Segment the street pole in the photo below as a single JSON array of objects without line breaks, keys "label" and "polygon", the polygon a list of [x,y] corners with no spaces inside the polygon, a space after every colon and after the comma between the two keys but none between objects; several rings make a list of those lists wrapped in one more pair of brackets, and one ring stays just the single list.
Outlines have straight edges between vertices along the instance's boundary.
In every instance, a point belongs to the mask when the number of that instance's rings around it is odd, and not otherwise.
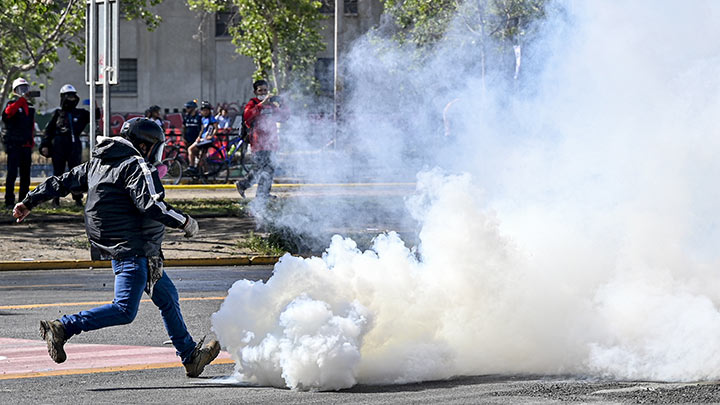
[{"label": "street pole", "polygon": [[89,17],[87,21],[88,41],[85,46],[88,48],[88,55],[87,60],[88,65],[90,110],[89,143],[91,154],[95,147],[96,119],[95,107],[96,103],[95,90],[96,63],[95,34],[96,36],[95,29],[97,16],[95,0],[90,0],[88,13]]},{"label": "street pole", "polygon": [[103,137],[110,137],[110,104],[109,75],[112,68],[112,62],[110,57],[111,53],[111,15],[111,9],[110,0],[104,0],[104,26],[105,30],[104,41],[103,70]]},{"label": "street pole", "polygon": [[339,53],[342,24],[342,20],[344,13],[344,0],[335,0],[334,15],[334,73],[333,100],[333,114],[334,124],[333,147],[337,147],[338,127],[340,103],[341,82],[339,75]]}]

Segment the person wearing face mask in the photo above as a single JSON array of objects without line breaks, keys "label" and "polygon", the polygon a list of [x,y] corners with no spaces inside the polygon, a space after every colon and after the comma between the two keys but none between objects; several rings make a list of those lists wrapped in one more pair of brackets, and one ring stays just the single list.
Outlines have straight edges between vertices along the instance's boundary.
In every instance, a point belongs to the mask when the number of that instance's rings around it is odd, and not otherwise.
[{"label": "person wearing face mask", "polygon": [[13,216],[20,222],[29,215],[30,210],[42,202],[74,191],[88,193],[85,209],[86,231],[90,241],[92,259],[111,259],[115,278],[115,297],[112,303],[54,320],[40,321],[41,336],[46,341],[50,357],[59,364],[66,360],[64,345],[69,338],[82,332],[131,323],[135,319],[144,290],[160,310],[168,334],[185,367],[187,377],[197,377],[219,353],[220,345],[215,339],[203,346],[203,340],[196,344],[187,329],[180,310],[178,294],[173,282],[163,270],[163,256],[161,247],[166,227],[182,229],[187,237],[197,236],[199,226],[195,220],[164,201],[164,190],[156,168],[162,156],[165,137],[158,125],[147,118],[134,118],[124,122],[119,136],[99,138],[90,160],[59,176],[53,176],[29,193],[23,201],[15,206]]},{"label": "person wearing face mask", "polygon": [[[53,165],[53,175],[60,176],[66,171],[80,164],[82,160],[82,145],[80,136],[90,121],[90,115],[87,110],[77,108],[79,101],[76,89],[70,84],[64,84],[60,91],[60,108],[55,110],[45,129],[45,135],[40,145],[40,155],[47,157],[51,157]],[[77,206],[82,206],[83,194],[73,194],[73,198]],[[52,206],[59,207],[60,203],[59,198],[54,198]]]},{"label": "person wearing face mask", "polygon": [[274,154],[279,149],[278,123],[287,120],[289,114],[287,108],[282,106],[278,97],[269,95],[269,87],[266,80],[258,80],[253,83],[253,91],[255,95],[245,106],[243,114],[243,124],[247,132],[255,163],[252,170],[246,177],[239,180],[235,184],[238,192],[244,198],[246,189],[252,186],[256,180],[258,184],[256,198],[264,200],[269,198],[274,175]]},{"label": "person wearing face mask", "polygon": [[32,106],[29,95],[29,84],[24,78],[18,78],[12,83],[13,95],[2,112],[2,120],[5,125],[6,132],[3,140],[7,157],[7,172],[5,186],[5,208],[11,208],[15,203],[14,188],[19,169],[20,180],[19,199],[23,200],[28,192],[30,184],[31,156],[34,145],[35,118],[35,110]]}]

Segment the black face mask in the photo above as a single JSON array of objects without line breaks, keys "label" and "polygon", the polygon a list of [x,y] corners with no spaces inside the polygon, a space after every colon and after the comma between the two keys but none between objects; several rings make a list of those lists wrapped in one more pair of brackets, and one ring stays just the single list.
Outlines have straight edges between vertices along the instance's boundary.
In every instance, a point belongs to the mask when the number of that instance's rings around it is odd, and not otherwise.
[{"label": "black face mask", "polygon": [[74,94],[67,94],[61,96],[61,106],[62,110],[67,111],[69,111],[73,109],[77,106],[79,102],[79,98]]}]

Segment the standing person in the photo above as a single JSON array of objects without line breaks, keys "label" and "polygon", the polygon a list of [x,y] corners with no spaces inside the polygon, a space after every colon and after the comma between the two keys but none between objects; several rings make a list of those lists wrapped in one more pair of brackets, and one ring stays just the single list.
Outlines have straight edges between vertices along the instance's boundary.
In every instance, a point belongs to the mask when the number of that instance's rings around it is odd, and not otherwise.
[{"label": "standing person", "polygon": [[217,121],[212,114],[212,105],[207,101],[203,101],[201,104],[201,133],[192,145],[188,148],[189,160],[188,174],[193,175],[198,173],[197,167],[198,159],[200,155],[201,148],[209,145],[213,142],[213,137],[217,131],[218,125]]},{"label": "standing person", "polygon": [[35,117],[35,110],[29,100],[29,84],[24,78],[18,78],[12,83],[13,95],[2,112],[2,120],[5,124],[6,134],[3,139],[7,156],[7,173],[5,185],[5,208],[11,208],[15,203],[14,187],[19,168],[20,181],[19,200],[24,199],[28,192],[30,184],[31,156],[34,145]]},{"label": "standing person", "polygon": [[[40,145],[40,155],[52,158],[53,176],[60,176],[67,170],[71,169],[80,164],[82,159],[82,146],[80,135],[90,121],[90,115],[87,110],[76,108],[79,102],[79,98],[76,89],[70,84],[65,84],[60,91],[60,108],[55,110],[45,129],[45,135]],[[73,198],[77,206],[82,206],[83,193],[74,193]],[[60,207],[59,196],[53,199],[53,206]]]},{"label": "standing person", "polygon": [[188,101],[185,105],[185,114],[183,114],[183,136],[187,146],[192,145],[199,136],[202,124],[202,120],[200,115],[197,110],[198,106],[195,101]]},{"label": "standing person", "polygon": [[281,105],[281,100],[276,96],[269,96],[269,89],[267,81],[263,80],[253,82],[253,90],[256,97],[252,98],[245,106],[243,114],[243,120],[249,135],[249,139],[255,164],[251,172],[244,178],[236,181],[236,187],[241,196],[245,197],[244,191],[251,186],[256,179],[258,186],[256,196],[263,199],[269,198],[274,175],[274,153],[278,150],[279,142],[277,123],[285,121],[289,115],[287,109]]},{"label": "standing person", "polygon": [[158,105],[153,105],[146,110],[145,117],[156,123],[162,130],[163,127],[163,121],[160,115],[160,111],[161,109]]},{"label": "standing person", "polygon": [[13,214],[19,223],[41,202],[72,192],[88,192],[85,214],[86,229],[95,258],[111,258],[115,279],[115,298],[113,303],[71,315],[64,315],[60,320],[40,321],[41,336],[46,341],[50,357],[60,364],[67,358],[63,346],[68,339],[80,333],[132,322],[137,313],[143,291],[147,292],[153,302],[160,310],[168,334],[185,367],[187,377],[197,377],[218,354],[220,349],[219,343],[214,339],[203,348],[202,340],[196,345],[186,328],[180,309],[177,289],[163,269],[163,254],[161,248],[166,226],[184,230],[186,237],[197,236],[198,226],[195,220],[164,202],[164,190],[156,169],[153,165],[159,162],[162,155],[165,137],[160,128],[153,122],[144,118],[135,118],[124,122],[119,137],[100,137],[90,160],[59,176],[52,176],[27,195],[23,201],[15,206]]},{"label": "standing person", "polygon": [[231,121],[229,116],[228,115],[228,111],[224,108],[220,108],[220,111],[215,118],[217,119],[219,129],[225,129],[230,128],[231,124]]}]

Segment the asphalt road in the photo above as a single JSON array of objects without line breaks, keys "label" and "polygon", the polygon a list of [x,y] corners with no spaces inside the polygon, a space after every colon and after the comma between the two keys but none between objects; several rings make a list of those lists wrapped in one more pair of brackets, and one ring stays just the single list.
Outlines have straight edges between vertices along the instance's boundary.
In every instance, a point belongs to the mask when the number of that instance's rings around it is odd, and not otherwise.
[{"label": "asphalt road", "polygon": [[[187,379],[178,363],[147,369],[142,364],[126,367],[107,368],[95,367],[55,374],[48,368],[22,374],[3,374],[4,358],[0,354],[0,404],[37,403],[307,403],[325,404],[346,403],[555,403],[560,402],[583,403],[697,403],[720,402],[720,386],[714,383],[686,384],[599,381],[576,376],[491,375],[458,377],[450,380],[391,386],[358,386],[338,392],[300,392],[276,388],[222,383],[221,378],[232,374],[233,366],[229,360],[209,366],[201,379]],[[113,276],[109,269],[90,270],[13,272],[0,272],[0,349],[19,342],[47,356],[37,331],[38,319],[55,319],[63,313],[78,311],[112,299]],[[235,267],[231,268],[188,268],[167,270],[180,292],[182,310],[190,331],[197,338],[210,331],[210,315],[218,309],[228,288],[238,279],[265,280],[271,275],[271,267]],[[167,338],[157,310],[151,303],[143,303],[133,324],[81,334],[72,338],[72,345],[94,344],[130,346],[143,350],[168,351],[163,343]]]}]

